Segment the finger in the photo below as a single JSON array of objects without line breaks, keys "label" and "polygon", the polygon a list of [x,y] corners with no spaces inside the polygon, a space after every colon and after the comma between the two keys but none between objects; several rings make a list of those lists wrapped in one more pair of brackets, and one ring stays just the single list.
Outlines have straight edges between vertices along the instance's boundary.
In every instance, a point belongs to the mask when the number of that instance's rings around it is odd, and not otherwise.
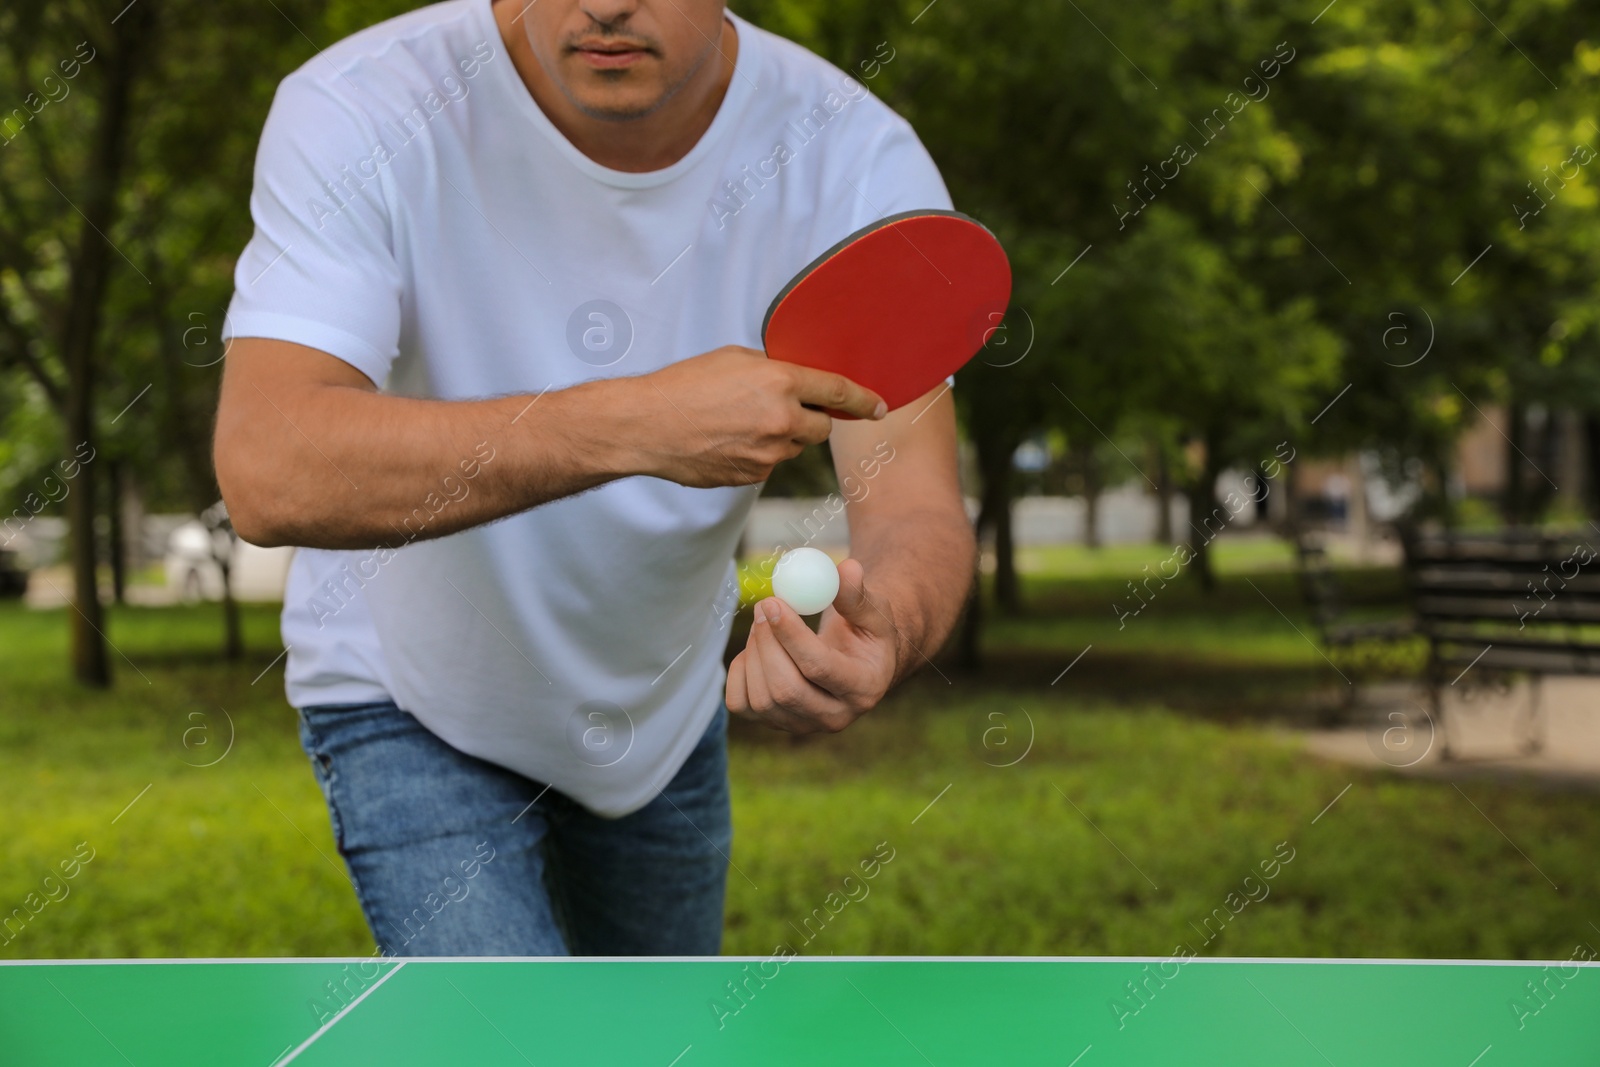
[{"label": "finger", "polygon": [[801,406],[796,422],[797,427],[791,438],[800,445],[810,445],[819,444],[829,439],[832,432],[834,420],[823,411]]},{"label": "finger", "polygon": [[822,406],[866,419],[881,419],[887,412],[887,406],[878,394],[838,374],[794,365],[797,398],[804,404]]},{"label": "finger", "polygon": [[725,689],[724,699],[730,713],[743,716],[749,713],[750,708],[746,686],[745,652],[741,650],[729,666]]},{"label": "finger", "polygon": [[754,609],[754,617],[744,650],[739,654],[744,663],[744,677],[748,706],[753,714],[764,718],[768,717],[773,705],[766,684],[760,658],[756,650],[758,641],[765,627],[764,614],[759,601]]},{"label": "finger", "polygon": [[761,601],[754,608],[755,616],[743,655],[746,661],[745,670],[746,686],[753,715],[770,727],[794,734],[809,734],[819,730],[818,724],[797,715],[785,707],[773,697],[768,680],[767,664],[761,652],[764,645],[774,640],[770,634]]},{"label": "finger", "polygon": [[841,697],[850,689],[849,659],[828,645],[805,623],[800,615],[778,598],[773,597],[763,601],[770,631],[777,643],[806,680],[832,696]]},{"label": "finger", "polygon": [[836,696],[811,682],[794,662],[775,632],[775,625],[786,613],[795,624],[807,630],[790,608],[779,601],[775,606],[770,599],[758,605],[767,608],[767,623],[763,625],[754,646],[768,692],[776,707],[786,710],[797,719],[810,723],[812,729],[824,727],[848,710]]},{"label": "finger", "polygon": [[[761,711],[755,707],[750,694],[750,677],[747,665],[755,660],[753,644],[747,644],[746,649],[739,653],[729,668],[729,696],[725,697],[729,704],[730,711],[770,729],[792,733],[807,733],[812,729],[793,720],[789,713],[780,709]],[[740,708],[735,712],[734,705],[736,699]]]},{"label": "finger", "polygon": [[865,581],[864,567],[857,559],[848,558],[839,564],[840,590],[832,605],[835,612],[854,627],[875,635],[887,637],[895,632],[895,627],[885,605],[874,598]]}]

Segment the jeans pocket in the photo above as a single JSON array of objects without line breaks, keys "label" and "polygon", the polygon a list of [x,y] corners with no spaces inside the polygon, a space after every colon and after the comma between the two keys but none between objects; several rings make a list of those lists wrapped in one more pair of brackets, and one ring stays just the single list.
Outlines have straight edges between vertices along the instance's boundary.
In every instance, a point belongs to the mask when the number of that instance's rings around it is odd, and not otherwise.
[{"label": "jeans pocket", "polygon": [[335,799],[336,774],[333,759],[310,722],[310,718],[305,710],[300,710],[300,742],[311,763],[312,769],[327,806],[336,847],[342,856],[345,845],[343,826]]}]

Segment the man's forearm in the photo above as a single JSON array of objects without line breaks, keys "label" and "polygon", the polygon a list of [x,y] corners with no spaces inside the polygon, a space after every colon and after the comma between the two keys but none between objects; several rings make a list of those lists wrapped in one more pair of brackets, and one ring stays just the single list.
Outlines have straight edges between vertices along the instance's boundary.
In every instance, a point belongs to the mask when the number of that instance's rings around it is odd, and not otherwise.
[{"label": "man's forearm", "polygon": [[360,388],[331,385],[304,386],[272,398],[254,382],[238,382],[232,419],[218,420],[218,476],[241,537],[258,544],[337,548],[391,547],[448,534],[594,487],[630,472],[612,427],[606,382],[589,383],[558,392],[472,401],[434,401],[391,396]]},{"label": "man's forearm", "polygon": [[[377,395],[343,399],[332,411],[364,429],[335,433],[340,469],[324,462],[321,492],[346,497],[345,508],[330,513],[303,499],[295,513],[303,517],[290,543],[332,548],[390,546],[447,535],[596,487],[631,472],[618,449],[611,447],[620,435],[607,433],[605,393],[609,383],[590,383],[567,390],[478,401],[421,401]],[[384,406],[374,419],[362,418],[361,406],[375,400]],[[303,456],[306,468],[316,469],[318,457]]]},{"label": "man's forearm", "polygon": [[976,538],[964,513],[949,508],[929,509],[891,516],[874,516],[872,522],[851,523],[851,555],[863,564],[867,589],[874,605],[892,621],[898,646],[894,684],[931,662],[950,635],[965,603],[975,571]]},{"label": "man's forearm", "polygon": [[884,416],[882,398],[835,374],[768,360],[758,351],[730,345],[636,376],[592,381],[559,391],[472,401],[426,400],[383,394],[354,366],[316,349],[268,339],[239,338],[230,347],[219,406],[214,455],[218,479],[239,536],[255,544],[337,548],[391,547],[459,531],[635,474],[657,477],[691,488],[751,485],[765,480],[776,464],[827,438],[833,422],[820,407],[847,411],[868,423]]}]

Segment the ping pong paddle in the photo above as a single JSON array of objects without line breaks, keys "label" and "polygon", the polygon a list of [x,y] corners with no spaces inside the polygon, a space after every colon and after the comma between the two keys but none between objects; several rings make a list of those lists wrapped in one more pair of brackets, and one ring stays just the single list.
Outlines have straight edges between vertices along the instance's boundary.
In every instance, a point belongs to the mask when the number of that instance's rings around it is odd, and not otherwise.
[{"label": "ping pong paddle", "polygon": [[[801,270],[771,303],[762,326],[763,345],[769,358],[838,373],[880,394],[891,412],[928,392],[970,360],[1000,324],[1009,302],[1012,277],[1006,253],[992,233],[973,219],[954,211],[922,210],[888,216],[848,236]],[[855,418],[845,413],[824,409],[835,418]]]}]

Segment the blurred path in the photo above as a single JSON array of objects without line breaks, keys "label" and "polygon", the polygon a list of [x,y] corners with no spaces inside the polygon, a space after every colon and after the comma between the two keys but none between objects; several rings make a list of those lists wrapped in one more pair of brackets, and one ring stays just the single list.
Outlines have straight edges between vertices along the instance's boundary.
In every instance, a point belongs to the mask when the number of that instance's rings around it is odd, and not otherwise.
[{"label": "blurred path", "polygon": [[[1523,680],[1507,687],[1448,688],[1443,708],[1448,719],[1454,759],[1441,761],[1438,729],[1429,739],[1428,698],[1426,689],[1406,682],[1368,687],[1359,716],[1362,725],[1303,733],[1307,751],[1326,759],[1378,769],[1386,767],[1405,774],[1438,778],[1480,776],[1487,773],[1538,777],[1565,783],[1600,788],[1600,679],[1548,677],[1543,680],[1540,702],[1544,743],[1542,751],[1529,755],[1522,751],[1531,699],[1530,684]],[[1393,716],[1411,714],[1411,723]]]},{"label": "blurred path", "polygon": [[[29,584],[23,600],[27,607],[35,609],[57,609],[68,607],[73,586],[72,569],[65,564],[32,570],[29,576]],[[178,603],[178,596],[165,586],[130,583],[124,593],[129,604],[141,606],[162,606]],[[103,578],[100,591],[102,603],[111,603],[111,592],[109,581]]]}]

